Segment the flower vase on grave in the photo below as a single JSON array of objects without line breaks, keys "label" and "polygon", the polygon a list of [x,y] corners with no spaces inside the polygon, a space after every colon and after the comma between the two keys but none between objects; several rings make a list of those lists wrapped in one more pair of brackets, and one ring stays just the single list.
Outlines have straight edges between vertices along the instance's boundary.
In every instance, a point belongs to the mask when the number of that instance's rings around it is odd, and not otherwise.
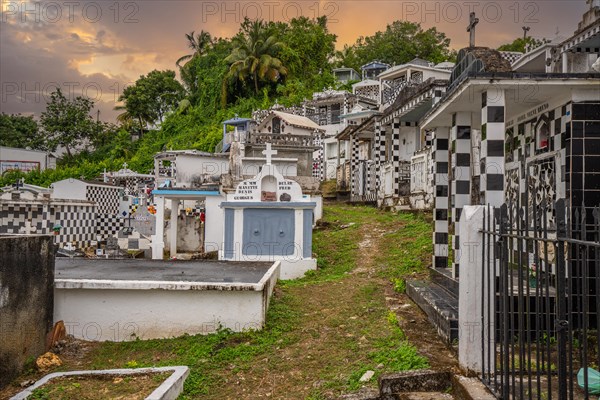
[{"label": "flower vase on grave", "polygon": [[529,287],[532,288],[537,288],[538,281],[536,276],[530,276],[529,279]]},{"label": "flower vase on grave", "polygon": [[537,267],[536,263],[532,263],[530,267],[529,280],[529,287],[532,288],[537,288],[538,281],[537,278]]}]

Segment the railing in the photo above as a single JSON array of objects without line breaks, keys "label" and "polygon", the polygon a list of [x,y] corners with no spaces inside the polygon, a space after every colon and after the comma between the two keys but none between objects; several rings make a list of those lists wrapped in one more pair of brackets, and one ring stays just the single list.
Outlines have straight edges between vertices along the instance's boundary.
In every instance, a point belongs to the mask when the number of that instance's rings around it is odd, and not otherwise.
[{"label": "railing", "polygon": [[485,67],[483,62],[472,54],[468,52],[468,49],[462,49],[459,53],[459,60],[452,72],[448,86],[444,97],[449,96],[452,91],[463,81],[468,77],[469,73],[484,71]]},{"label": "railing", "polygon": [[397,80],[390,83],[385,82],[385,87],[382,91],[381,95],[384,106],[388,106],[392,104],[396,99],[400,93],[409,87],[417,86],[423,83],[423,75],[419,75],[415,77],[408,80]]},{"label": "railing", "polygon": [[371,160],[358,160],[351,172],[353,185],[350,202],[376,202],[376,172],[375,163]]},{"label": "railing", "polygon": [[215,147],[214,153],[222,153],[224,145],[223,140],[221,140]]},{"label": "railing", "polygon": [[594,372],[587,368],[600,365],[598,320],[600,308],[600,208],[568,208],[563,199],[555,203],[556,231],[549,230],[547,216],[548,205],[544,202],[533,207],[506,204],[498,209],[486,208],[482,230],[484,240],[482,250],[483,295],[481,299],[482,314],[481,321],[482,380],[499,399],[597,399],[591,393]]}]

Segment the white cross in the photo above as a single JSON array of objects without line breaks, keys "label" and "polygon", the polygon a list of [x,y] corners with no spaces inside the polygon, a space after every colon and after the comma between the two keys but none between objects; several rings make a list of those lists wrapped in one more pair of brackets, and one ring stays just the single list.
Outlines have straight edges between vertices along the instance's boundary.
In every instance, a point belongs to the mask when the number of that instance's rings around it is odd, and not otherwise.
[{"label": "white cross", "polygon": [[124,162],[123,164],[123,168],[126,169],[127,169],[128,165],[127,162]]},{"label": "white cross", "polygon": [[272,161],[272,156],[277,154],[277,150],[272,150],[271,145],[272,147],[271,143],[267,143],[266,146],[266,150],[263,151],[262,154],[266,155],[266,165],[271,165]]}]

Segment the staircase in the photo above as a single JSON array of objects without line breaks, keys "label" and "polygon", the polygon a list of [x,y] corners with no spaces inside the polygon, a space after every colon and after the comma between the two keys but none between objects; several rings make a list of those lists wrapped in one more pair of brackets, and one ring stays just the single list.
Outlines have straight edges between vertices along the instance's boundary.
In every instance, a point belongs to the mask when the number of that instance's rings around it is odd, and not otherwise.
[{"label": "staircase", "polygon": [[437,330],[440,336],[450,345],[456,344],[458,337],[458,280],[452,278],[450,269],[442,269],[430,268],[430,280],[419,280],[407,281],[407,294],[426,314],[429,320]]}]

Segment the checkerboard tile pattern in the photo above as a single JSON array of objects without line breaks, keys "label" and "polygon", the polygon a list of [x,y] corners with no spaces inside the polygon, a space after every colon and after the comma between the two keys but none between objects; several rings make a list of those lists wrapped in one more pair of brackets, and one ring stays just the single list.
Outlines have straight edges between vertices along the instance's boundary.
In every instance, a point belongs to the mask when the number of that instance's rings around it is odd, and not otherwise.
[{"label": "checkerboard tile pattern", "polygon": [[382,187],[381,176],[381,171],[382,165],[385,161],[385,137],[386,135],[385,128],[379,120],[375,124],[374,152],[375,160],[376,186],[379,191]]},{"label": "checkerboard tile pattern", "polygon": [[97,220],[96,233],[102,236],[103,239],[107,237],[115,234],[126,225],[127,219],[122,217],[118,215],[110,214],[102,214],[98,213],[97,216]]},{"label": "checkerboard tile pattern", "polygon": [[88,185],[86,189],[86,200],[97,203],[97,209],[99,213],[117,214],[119,209],[119,194],[122,189],[118,187]]},{"label": "checkerboard tile pattern", "polygon": [[359,180],[358,168],[359,164],[359,145],[358,138],[353,134],[350,138],[351,149],[350,168],[352,174],[351,185],[351,193],[354,194],[359,192],[359,187],[363,186]]},{"label": "checkerboard tile pattern", "polygon": [[506,133],[505,124],[505,105],[504,90],[495,89],[491,89],[482,93],[482,138],[480,159],[481,171],[481,197],[483,205],[490,205],[496,207],[501,206],[504,201],[505,159],[504,155],[505,147],[505,137]]},{"label": "checkerboard tile pattern", "polygon": [[96,239],[96,210],[94,205],[63,205],[55,207],[54,213],[54,223],[61,225],[60,233],[57,236],[57,243],[63,244],[68,243],[75,243],[77,247],[89,246],[90,242]]},{"label": "checkerboard tile pattern", "polygon": [[124,226],[125,220],[114,214],[96,213],[96,204],[88,203],[70,203],[66,204],[42,202],[19,203],[4,201],[0,201],[0,233],[11,234],[25,233],[42,234],[52,234],[54,225],[60,225],[61,229],[55,239],[55,243],[63,246],[67,243],[73,243],[81,247],[90,245],[90,241],[95,241],[99,233],[104,238],[115,233]]},{"label": "checkerboard tile pattern", "polygon": [[433,236],[434,252],[433,266],[436,268],[448,268],[448,241],[449,225],[448,217],[449,205],[449,128],[437,128],[434,135],[432,156],[434,161],[434,178],[435,188],[434,215],[435,227]]},{"label": "checkerboard tile pattern", "polygon": [[450,132],[451,142],[451,195],[452,217],[450,222],[453,226],[454,235],[453,248],[455,256],[453,274],[455,278],[459,276],[458,264],[460,249],[459,223],[462,212],[464,206],[471,204],[471,129],[472,117],[470,113],[460,112],[453,115],[453,125]]}]

